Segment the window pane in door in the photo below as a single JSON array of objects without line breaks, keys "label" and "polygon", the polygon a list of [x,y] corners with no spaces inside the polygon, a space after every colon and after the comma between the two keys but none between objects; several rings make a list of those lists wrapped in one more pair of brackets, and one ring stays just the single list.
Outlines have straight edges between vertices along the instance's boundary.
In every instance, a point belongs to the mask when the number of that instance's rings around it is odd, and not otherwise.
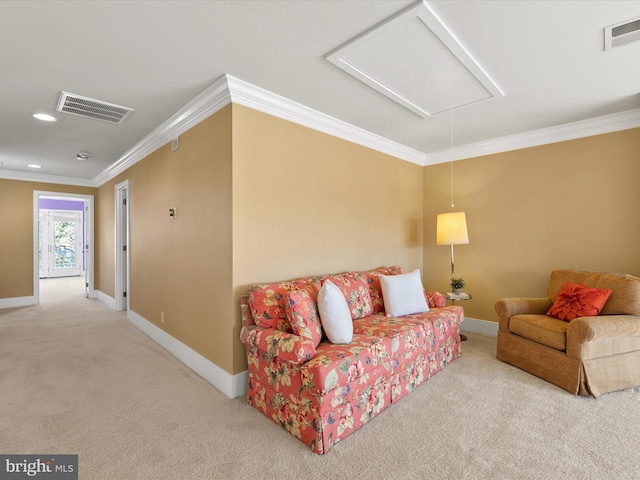
[{"label": "window pane in door", "polygon": [[55,258],[54,268],[76,268],[76,242],[75,238],[76,228],[76,222],[64,221],[56,221],[54,227],[54,252]]}]

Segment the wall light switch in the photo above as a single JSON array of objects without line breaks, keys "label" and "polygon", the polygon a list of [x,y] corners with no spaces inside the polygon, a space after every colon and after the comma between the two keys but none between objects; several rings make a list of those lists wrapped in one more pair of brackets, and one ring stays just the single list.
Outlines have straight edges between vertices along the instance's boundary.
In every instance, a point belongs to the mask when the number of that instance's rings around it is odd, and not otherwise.
[{"label": "wall light switch", "polygon": [[176,214],[176,212],[175,208],[170,208],[169,211],[169,217],[171,218],[175,218]]}]

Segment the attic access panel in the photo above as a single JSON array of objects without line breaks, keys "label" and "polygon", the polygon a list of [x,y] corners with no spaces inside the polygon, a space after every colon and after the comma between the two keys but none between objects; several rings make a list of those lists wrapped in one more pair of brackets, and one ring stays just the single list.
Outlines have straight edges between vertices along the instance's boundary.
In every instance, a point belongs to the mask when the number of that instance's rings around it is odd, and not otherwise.
[{"label": "attic access panel", "polygon": [[420,116],[426,118],[435,114],[479,102],[503,97],[505,95],[452,33],[426,4],[421,2],[327,55],[326,59],[353,76]]}]

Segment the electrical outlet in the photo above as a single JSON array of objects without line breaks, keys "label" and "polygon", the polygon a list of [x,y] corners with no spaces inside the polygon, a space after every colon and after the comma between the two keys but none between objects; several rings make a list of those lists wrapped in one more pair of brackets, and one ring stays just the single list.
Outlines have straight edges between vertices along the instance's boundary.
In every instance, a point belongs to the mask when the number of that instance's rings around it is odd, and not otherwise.
[{"label": "electrical outlet", "polygon": [[161,311],[160,314],[160,322],[163,323],[165,322],[165,315],[164,311]]}]

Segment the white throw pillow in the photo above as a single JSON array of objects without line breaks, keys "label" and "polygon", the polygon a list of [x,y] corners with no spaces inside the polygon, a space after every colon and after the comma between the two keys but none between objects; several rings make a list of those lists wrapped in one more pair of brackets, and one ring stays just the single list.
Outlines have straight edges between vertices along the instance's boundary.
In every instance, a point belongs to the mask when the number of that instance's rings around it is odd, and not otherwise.
[{"label": "white throw pillow", "polygon": [[342,292],[335,284],[327,279],[322,286],[318,294],[317,301],[319,314],[322,327],[330,342],[336,344],[347,344],[351,342],[353,337],[353,326],[351,316],[347,302]]},{"label": "white throw pillow", "polygon": [[416,269],[410,273],[386,276],[381,275],[380,280],[384,306],[387,316],[392,316],[396,317],[416,313],[420,313],[430,311],[424,295],[424,290],[421,281],[420,271]]}]

